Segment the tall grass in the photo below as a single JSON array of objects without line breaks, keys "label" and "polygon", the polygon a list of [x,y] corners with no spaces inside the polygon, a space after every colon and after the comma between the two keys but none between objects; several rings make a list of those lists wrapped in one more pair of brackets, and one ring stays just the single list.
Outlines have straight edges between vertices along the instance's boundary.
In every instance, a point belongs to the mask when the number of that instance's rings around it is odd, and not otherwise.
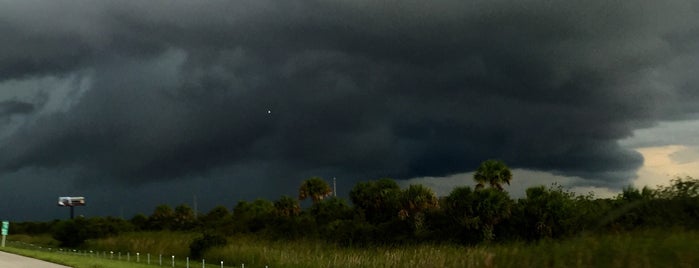
[{"label": "tall grass", "polygon": [[57,248],[60,242],[56,240],[49,234],[30,235],[22,234],[13,234],[6,237],[10,241],[16,241],[25,243],[30,244],[39,245],[47,247],[52,247]]},{"label": "tall grass", "polygon": [[189,233],[165,231],[159,231],[157,232],[142,232],[126,233],[113,237],[86,241],[85,248],[118,252],[129,252],[134,253],[138,252],[144,254],[148,253],[153,254],[157,254],[181,256],[189,256],[189,246],[192,240],[199,235],[195,233]]},{"label": "tall grass", "polygon": [[511,244],[487,248],[495,254],[494,263],[499,267],[698,267],[699,259],[696,253],[699,246],[699,232],[695,231],[667,230],[647,230],[607,235],[582,236],[562,241],[544,241],[534,244]]},{"label": "tall grass", "polygon": [[557,240],[543,241],[536,243],[513,243],[484,245],[472,247],[453,245],[430,245],[424,244],[398,247],[350,248],[339,247],[316,241],[307,241],[279,242],[255,240],[249,237],[234,241],[225,247],[210,250],[205,257],[209,259],[220,259],[228,263],[243,263],[258,266],[269,265],[275,267],[695,267],[699,266],[699,231],[676,231],[652,230],[620,234],[581,236],[561,241]]},{"label": "tall grass", "polygon": [[248,265],[260,267],[267,265],[271,267],[476,267],[481,266],[492,260],[491,253],[480,248],[470,248],[454,245],[419,245],[396,247],[344,248],[316,241],[272,242],[264,242],[243,240],[229,245],[223,248],[215,248],[206,253],[206,258],[213,259],[221,259],[228,263],[244,263]]},{"label": "tall grass", "polygon": [[[239,265],[244,263],[246,267],[339,267],[699,267],[699,231],[655,229],[623,233],[600,235],[583,235],[563,240],[545,240],[534,243],[519,242],[500,244],[493,243],[476,246],[465,246],[450,244],[425,244],[358,248],[344,247],[316,240],[274,241],[251,235],[239,235],[228,238],[228,246],[210,249],[203,257],[208,260],[224,261],[227,265]],[[191,233],[163,232],[145,232],[139,233],[122,234],[118,237],[88,241],[88,248],[99,250],[145,253],[182,256],[188,256],[188,245],[199,235]]]}]

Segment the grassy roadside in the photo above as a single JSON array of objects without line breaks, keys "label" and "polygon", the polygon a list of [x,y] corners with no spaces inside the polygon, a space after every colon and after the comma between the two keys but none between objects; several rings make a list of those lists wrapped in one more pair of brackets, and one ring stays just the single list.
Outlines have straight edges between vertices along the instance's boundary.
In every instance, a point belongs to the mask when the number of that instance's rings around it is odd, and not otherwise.
[{"label": "grassy roadside", "polygon": [[[124,259],[119,260],[92,256],[76,255],[32,249],[12,247],[0,248],[1,252],[2,251],[38,259],[75,268],[142,268],[165,267],[173,267],[170,260],[164,260],[161,267],[154,259],[149,265],[143,260],[137,263],[133,257],[129,262]],[[182,259],[177,259],[174,267],[186,267],[186,262]],[[206,268],[214,268],[221,267],[219,263],[207,263]],[[201,260],[190,263],[190,267],[202,267]],[[226,267],[233,267],[231,266],[223,266]]]},{"label": "grassy roadside", "polygon": [[[207,260],[222,260],[228,265],[245,263],[245,267],[337,267],[699,267],[699,257],[696,253],[699,246],[699,231],[657,229],[605,235],[583,235],[563,240],[546,240],[535,243],[512,243],[484,245],[469,247],[450,244],[440,245],[423,244],[394,247],[348,248],[313,240],[280,241],[262,240],[252,236],[241,236],[231,237],[227,246],[210,250],[204,255]],[[185,251],[192,234],[174,233],[135,233],[102,240],[92,241],[88,244],[97,251],[117,247],[124,252],[133,252],[147,248]],[[51,261],[78,268],[145,267],[155,267],[135,263],[90,257],[8,248],[11,252]],[[175,267],[185,267],[182,261]],[[202,267],[200,263],[189,267]]]},{"label": "grassy roadside", "polygon": [[63,254],[54,252],[47,252],[38,250],[17,248],[13,247],[6,247],[1,249],[1,250],[6,252],[43,260],[71,267],[80,268],[125,268],[129,267],[136,268],[141,268],[154,267],[151,265],[145,265],[134,263],[129,263],[121,261],[74,255]]}]

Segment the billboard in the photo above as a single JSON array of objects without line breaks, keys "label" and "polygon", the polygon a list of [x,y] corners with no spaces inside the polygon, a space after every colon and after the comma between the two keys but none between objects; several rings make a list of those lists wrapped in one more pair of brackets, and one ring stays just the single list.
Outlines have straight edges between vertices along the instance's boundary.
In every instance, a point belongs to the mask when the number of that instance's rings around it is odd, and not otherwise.
[{"label": "billboard", "polygon": [[59,197],[58,200],[58,206],[66,206],[70,207],[77,206],[85,206],[85,198],[83,197]]}]

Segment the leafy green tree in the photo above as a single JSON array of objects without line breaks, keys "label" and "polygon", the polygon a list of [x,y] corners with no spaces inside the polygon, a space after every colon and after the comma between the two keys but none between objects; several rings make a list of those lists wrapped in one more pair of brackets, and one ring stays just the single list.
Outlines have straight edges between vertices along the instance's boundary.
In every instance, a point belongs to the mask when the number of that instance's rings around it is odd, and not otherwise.
[{"label": "leafy green tree", "polygon": [[661,185],[655,190],[638,190],[632,187],[626,188],[615,200],[615,208],[605,217],[605,221],[610,229],[617,231],[651,227],[656,228],[661,228],[684,227],[694,228],[699,225],[699,181],[690,177],[678,177],[671,180],[670,185],[666,186]]},{"label": "leafy green tree", "polygon": [[325,225],[338,220],[343,220],[350,219],[352,215],[351,208],[347,204],[344,199],[339,198],[335,197],[331,197],[327,199],[312,205],[310,209],[310,213],[315,219],[317,224],[321,225]]},{"label": "leafy green tree", "polygon": [[454,188],[444,201],[444,208],[447,214],[452,218],[454,222],[463,227],[469,228],[475,224],[477,213],[477,197],[473,190],[467,186]]},{"label": "leafy green tree", "polygon": [[628,186],[621,190],[623,191],[617,196],[617,200],[618,199],[631,202],[632,201],[647,200],[652,199],[656,195],[655,191],[646,186],[641,189],[640,190],[632,186]]},{"label": "leafy green tree", "polygon": [[332,193],[332,190],[328,184],[322,178],[318,177],[312,177],[304,181],[303,181],[299,189],[299,199],[304,200],[311,197],[312,202],[316,203],[328,196]]},{"label": "leafy green tree", "polygon": [[448,240],[453,240],[463,242],[469,242],[474,243],[479,242],[483,239],[475,234],[479,226],[477,215],[477,197],[472,188],[467,186],[453,188],[448,196],[444,197],[440,200],[441,214],[443,218],[439,224],[440,238]]},{"label": "leafy green tree", "polygon": [[509,168],[505,164],[504,162],[497,160],[486,160],[480,164],[473,177],[477,184],[476,189],[480,189],[484,188],[486,184],[490,185],[493,188],[503,191],[503,184],[505,183],[509,185],[512,178],[512,174]]},{"label": "leafy green tree", "polygon": [[507,193],[495,188],[491,188],[474,191],[469,187],[457,187],[444,200],[446,212],[453,220],[458,225],[468,230],[479,231],[481,240],[489,241],[494,239],[494,228],[502,221],[510,217],[512,210],[512,201]]},{"label": "leafy green tree", "polygon": [[138,213],[140,214],[135,215],[130,221],[133,226],[134,226],[136,230],[145,230],[149,229],[148,222],[148,217],[145,216],[145,215]]},{"label": "leafy green tree", "polygon": [[87,220],[79,216],[78,218],[60,222],[55,226],[52,234],[53,238],[60,242],[60,246],[63,247],[75,248],[83,244],[85,240],[91,238],[91,235],[89,231],[88,224]]},{"label": "leafy green tree", "polygon": [[149,223],[150,229],[159,230],[172,229],[175,215],[173,210],[169,205],[161,204],[155,208],[153,212],[149,217]]},{"label": "leafy green tree", "polygon": [[232,216],[228,209],[224,206],[217,206],[212,209],[207,213],[200,217],[199,216],[199,221],[203,226],[207,230],[213,230],[217,231],[221,233],[227,233],[231,227],[233,221]]},{"label": "leafy green tree", "polygon": [[196,222],[196,218],[193,209],[187,205],[181,204],[175,208],[173,216],[173,225],[174,229],[181,230],[187,230],[193,228]]},{"label": "leafy green tree", "polygon": [[225,206],[217,206],[212,209],[206,214],[201,217],[202,221],[207,222],[215,222],[224,220],[232,215],[230,213],[228,210]]},{"label": "leafy green tree", "polygon": [[667,199],[680,198],[699,198],[699,179],[695,179],[689,176],[683,177],[677,177],[671,180],[671,184],[668,186],[658,186],[658,193],[659,197]]},{"label": "leafy green tree", "polygon": [[548,189],[543,186],[531,187],[526,190],[526,198],[519,201],[523,211],[524,228],[527,229],[525,233],[528,239],[553,238],[571,234],[576,231],[572,220],[574,219],[575,205],[574,194],[565,191],[559,186],[555,185]]},{"label": "leafy green tree", "polygon": [[292,217],[296,216],[300,214],[301,210],[299,202],[295,199],[291,197],[284,195],[278,200],[274,202],[275,212],[276,210],[276,215],[284,217]]},{"label": "leafy green tree", "polygon": [[241,201],[234,207],[233,212],[234,229],[239,232],[257,232],[262,230],[267,226],[269,221],[273,218],[276,210],[273,203],[267,200],[262,199],[258,199],[252,202]]},{"label": "leafy green tree", "polygon": [[357,183],[350,192],[350,198],[355,207],[360,213],[366,217],[367,221],[373,223],[386,222],[395,217],[400,209],[400,204],[401,190],[397,183],[391,179],[387,178],[383,178],[375,181],[361,182]]},{"label": "leafy green tree", "polygon": [[[684,226],[692,228],[699,226],[699,179],[697,179],[687,176],[683,178],[677,177],[671,181],[671,185],[667,187],[659,187],[658,191],[661,198],[669,199],[668,205],[675,207],[675,213],[661,218],[670,219],[679,226]],[[658,206],[661,208],[664,206]]]}]

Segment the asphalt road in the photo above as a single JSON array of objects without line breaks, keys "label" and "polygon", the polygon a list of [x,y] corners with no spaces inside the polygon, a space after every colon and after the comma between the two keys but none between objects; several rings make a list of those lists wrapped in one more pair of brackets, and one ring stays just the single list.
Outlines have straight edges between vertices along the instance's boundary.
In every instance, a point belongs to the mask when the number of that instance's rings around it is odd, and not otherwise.
[{"label": "asphalt road", "polygon": [[22,256],[17,255],[4,252],[0,251],[0,267],[7,268],[68,268],[68,267],[47,262]]}]

